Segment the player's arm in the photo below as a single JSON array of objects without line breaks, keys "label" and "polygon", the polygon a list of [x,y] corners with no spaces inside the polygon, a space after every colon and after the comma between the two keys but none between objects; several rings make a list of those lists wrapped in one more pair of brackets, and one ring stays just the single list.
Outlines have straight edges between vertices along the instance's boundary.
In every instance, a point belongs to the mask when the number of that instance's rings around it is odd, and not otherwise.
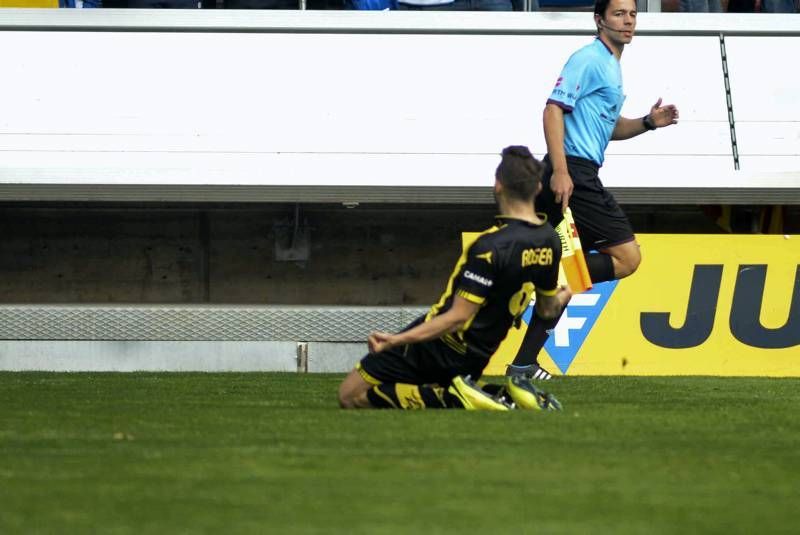
[{"label": "player's arm", "polygon": [[676,106],[672,104],[661,106],[662,100],[660,97],[657,102],[651,107],[650,113],[643,117],[634,119],[623,117],[619,118],[612,133],[612,140],[622,140],[629,139],[648,131],[678,123],[679,114]]},{"label": "player's arm", "polygon": [[570,288],[566,285],[558,285],[558,278],[559,266],[562,254],[560,240],[553,231],[550,241],[553,252],[552,255],[553,261],[541,275],[541,279],[536,280],[536,301],[535,312],[542,320],[552,320],[558,318],[571,298],[572,294]]},{"label": "player's arm", "polygon": [[547,102],[543,114],[544,133],[549,157],[553,168],[553,172],[550,185],[556,202],[560,202],[562,206],[562,212],[566,210],[574,186],[568,171],[564,146],[564,109],[555,102]]},{"label": "player's arm", "polygon": [[558,317],[571,298],[572,293],[568,286],[564,285],[559,287],[553,292],[540,292],[537,288],[536,295],[536,305],[535,309],[538,316],[545,320],[550,320]]},{"label": "player's arm", "polygon": [[393,334],[378,332],[371,333],[368,340],[370,352],[377,353],[398,346],[421,342],[438,338],[445,334],[453,332],[459,329],[477,313],[481,305],[472,302],[456,294],[453,300],[452,306],[445,312],[404,332]]}]

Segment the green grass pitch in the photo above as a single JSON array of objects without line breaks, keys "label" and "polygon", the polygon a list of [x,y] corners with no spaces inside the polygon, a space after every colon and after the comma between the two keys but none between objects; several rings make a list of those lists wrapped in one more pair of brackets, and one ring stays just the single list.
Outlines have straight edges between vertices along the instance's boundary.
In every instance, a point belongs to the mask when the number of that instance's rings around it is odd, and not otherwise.
[{"label": "green grass pitch", "polygon": [[0,533],[344,533],[348,534],[439,533],[603,533],[796,533],[800,495],[800,379],[563,377],[543,384],[565,404],[562,413],[435,411],[342,411],[336,407],[336,390],[342,376],[264,373],[226,374],[87,374],[0,373]]}]

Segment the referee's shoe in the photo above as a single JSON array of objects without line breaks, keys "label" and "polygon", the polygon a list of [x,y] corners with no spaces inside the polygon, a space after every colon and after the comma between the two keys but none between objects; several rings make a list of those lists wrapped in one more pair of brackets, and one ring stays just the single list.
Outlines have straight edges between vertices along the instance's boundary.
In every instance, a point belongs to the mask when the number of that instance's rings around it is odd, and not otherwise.
[{"label": "referee's shoe", "polygon": [[561,410],[561,404],[555,397],[550,394],[539,389],[531,383],[531,381],[523,375],[513,375],[508,377],[507,376],[505,388],[517,408],[532,410]]},{"label": "referee's shoe", "polygon": [[485,410],[508,411],[511,407],[507,404],[493,397],[481,389],[471,380],[469,376],[458,376],[452,379],[448,392],[456,398],[466,410]]},{"label": "referee's shoe", "polygon": [[537,364],[533,364],[525,366],[517,366],[509,364],[506,371],[506,376],[520,375],[532,380],[549,380],[552,378],[552,374]]}]

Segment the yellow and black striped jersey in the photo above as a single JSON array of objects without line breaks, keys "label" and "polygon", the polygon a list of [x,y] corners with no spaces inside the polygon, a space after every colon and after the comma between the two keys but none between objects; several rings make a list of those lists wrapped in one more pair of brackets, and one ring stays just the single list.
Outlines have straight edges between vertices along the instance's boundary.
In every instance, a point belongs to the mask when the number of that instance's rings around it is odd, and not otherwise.
[{"label": "yellow and black striped jersey", "polygon": [[548,295],[556,294],[558,282],[558,272],[561,255],[560,240],[552,227],[545,223],[539,225],[513,218],[498,216],[495,225],[481,233],[475,241],[463,252],[456,265],[441,298],[429,311],[426,320],[446,311],[451,307],[454,296],[458,295],[481,306],[476,315],[464,324],[461,330],[443,336],[442,341],[460,353],[466,353],[468,349],[485,357],[491,356],[505,337],[513,323],[520,321],[535,291]]}]

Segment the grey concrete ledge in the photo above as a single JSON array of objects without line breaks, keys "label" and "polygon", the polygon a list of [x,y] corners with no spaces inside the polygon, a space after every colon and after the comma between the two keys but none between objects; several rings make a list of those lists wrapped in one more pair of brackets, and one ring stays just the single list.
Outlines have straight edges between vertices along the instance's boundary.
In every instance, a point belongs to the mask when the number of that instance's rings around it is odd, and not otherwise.
[{"label": "grey concrete ledge", "polygon": [[[169,341],[41,341],[30,340],[14,341],[0,340],[0,370],[18,372],[27,371],[80,372],[127,372],[142,371],[165,372],[241,372],[264,371],[297,372],[296,347],[295,342]],[[342,362],[332,371],[346,371],[346,365]],[[356,351],[352,353],[351,366],[359,357]],[[337,365],[335,360],[329,367]]]},{"label": "grey concrete ledge", "polygon": [[[338,203],[349,205],[354,203],[469,204],[494,204],[490,187],[412,187],[336,186],[176,185],[172,184],[158,185],[106,184],[94,185],[72,184],[9,184],[0,182],[0,201],[57,202],[164,202],[174,203],[195,202],[207,203],[220,202],[257,203]],[[649,186],[642,187],[612,186],[607,187],[621,204],[670,204],[800,205],[800,177],[796,186],[777,187],[761,186],[739,187],[683,187]]]}]

